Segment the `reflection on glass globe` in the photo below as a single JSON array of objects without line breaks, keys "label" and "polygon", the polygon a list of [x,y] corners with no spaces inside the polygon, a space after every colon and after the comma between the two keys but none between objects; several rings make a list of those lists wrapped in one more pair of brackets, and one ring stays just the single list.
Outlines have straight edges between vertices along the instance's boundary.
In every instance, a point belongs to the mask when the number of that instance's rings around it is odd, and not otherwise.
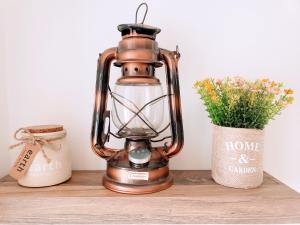
[{"label": "reflection on glass globe", "polygon": [[160,84],[150,85],[121,85],[117,84],[113,93],[112,110],[112,119],[115,125],[119,130],[118,134],[123,137],[157,137],[157,130],[160,128],[163,121],[164,109],[164,102],[161,96],[163,95],[162,88]]}]

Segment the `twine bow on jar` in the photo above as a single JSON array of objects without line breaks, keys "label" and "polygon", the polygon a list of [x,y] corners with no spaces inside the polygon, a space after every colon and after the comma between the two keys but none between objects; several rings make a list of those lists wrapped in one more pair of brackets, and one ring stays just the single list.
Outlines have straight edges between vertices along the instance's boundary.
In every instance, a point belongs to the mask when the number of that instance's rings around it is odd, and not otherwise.
[{"label": "twine bow on jar", "polygon": [[65,138],[66,137],[66,133],[61,134],[59,137],[51,138],[47,138],[39,136],[34,136],[28,129],[24,128],[19,128],[14,134],[14,138],[20,142],[13,145],[12,145],[8,148],[12,149],[16,147],[25,144],[23,145],[30,144],[37,145],[40,151],[42,151],[42,153],[47,162],[49,163],[52,161],[51,160],[48,156],[43,148],[43,145],[49,145],[51,146],[53,150],[59,151],[61,148],[61,144],[57,145],[52,142],[58,140]]}]

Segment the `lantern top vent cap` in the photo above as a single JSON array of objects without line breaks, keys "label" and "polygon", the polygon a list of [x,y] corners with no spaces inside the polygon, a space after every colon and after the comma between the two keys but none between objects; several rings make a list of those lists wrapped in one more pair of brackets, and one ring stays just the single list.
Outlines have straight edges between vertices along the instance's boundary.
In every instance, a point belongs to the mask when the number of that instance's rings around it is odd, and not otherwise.
[{"label": "lantern top vent cap", "polygon": [[122,33],[122,36],[128,35],[135,34],[147,35],[155,37],[156,35],[156,34],[160,33],[161,29],[159,28],[158,28],[143,24],[122,24],[118,26],[118,30]]},{"label": "lantern top vent cap", "polygon": [[[147,3],[141,3],[137,8],[135,15],[135,23],[129,24],[122,24],[118,26],[118,30],[122,33],[122,36],[127,36],[146,35],[152,37],[150,38],[155,38],[156,36],[161,30],[162,29],[158,28],[147,25],[144,24],[145,19],[148,11],[148,7]],[[145,6],[145,10],[143,18],[141,22],[139,24],[137,21],[138,13],[140,9],[143,6]]]}]

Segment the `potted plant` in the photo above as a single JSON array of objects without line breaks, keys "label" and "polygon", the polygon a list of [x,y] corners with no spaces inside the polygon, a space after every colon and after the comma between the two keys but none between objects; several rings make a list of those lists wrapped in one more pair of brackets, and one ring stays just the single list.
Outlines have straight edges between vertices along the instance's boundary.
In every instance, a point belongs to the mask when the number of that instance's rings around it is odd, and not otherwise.
[{"label": "potted plant", "polygon": [[283,89],[283,84],[272,81],[268,79],[261,79],[254,81],[249,81],[239,77],[234,77],[221,80],[211,79],[207,79],[195,82],[194,87],[200,95],[213,124],[213,138],[212,177],[218,183],[226,186],[238,188],[253,188],[259,186],[263,180],[263,169],[262,160],[264,137],[264,129],[268,122],[278,114],[289,104],[293,103],[293,90],[289,89]]}]

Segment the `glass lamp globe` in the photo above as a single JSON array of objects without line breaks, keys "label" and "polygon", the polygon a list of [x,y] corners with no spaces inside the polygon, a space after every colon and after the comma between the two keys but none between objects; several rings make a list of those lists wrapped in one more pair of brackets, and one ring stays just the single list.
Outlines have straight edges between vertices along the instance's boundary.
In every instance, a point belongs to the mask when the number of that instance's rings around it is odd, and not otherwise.
[{"label": "glass lamp globe", "polygon": [[112,119],[115,126],[119,129],[118,133],[121,137],[134,138],[150,138],[158,136],[158,129],[160,128],[163,121],[164,111],[163,91],[160,83],[155,84],[116,84],[113,94],[114,96],[112,103]]}]

